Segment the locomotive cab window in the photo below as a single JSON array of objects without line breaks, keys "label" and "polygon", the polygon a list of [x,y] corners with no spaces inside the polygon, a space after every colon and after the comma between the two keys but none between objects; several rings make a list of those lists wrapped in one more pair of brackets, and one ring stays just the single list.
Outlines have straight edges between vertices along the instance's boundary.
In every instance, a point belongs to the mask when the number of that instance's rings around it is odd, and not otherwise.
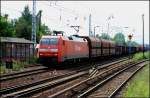
[{"label": "locomotive cab window", "polygon": [[47,38],[43,38],[42,40],[41,38],[40,44],[43,45],[49,45],[50,44],[50,40]]},{"label": "locomotive cab window", "polygon": [[59,44],[58,43],[58,38],[51,38],[50,40],[50,44],[53,45]]},{"label": "locomotive cab window", "polygon": [[43,38],[42,40],[41,38],[40,44],[43,45],[54,45],[58,44],[58,38],[49,38],[51,39],[47,38]]}]

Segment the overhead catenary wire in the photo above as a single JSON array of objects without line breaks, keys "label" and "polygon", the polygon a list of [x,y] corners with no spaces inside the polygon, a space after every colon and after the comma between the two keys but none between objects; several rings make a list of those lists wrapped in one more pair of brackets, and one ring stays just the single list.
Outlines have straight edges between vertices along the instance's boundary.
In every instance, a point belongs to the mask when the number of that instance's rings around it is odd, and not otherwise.
[{"label": "overhead catenary wire", "polygon": [[[66,20],[66,23],[64,22],[64,19],[62,19],[64,17],[66,18],[65,16],[62,16],[62,13],[63,13],[63,15],[64,15],[64,9],[68,9],[63,7],[63,10],[62,7],[58,7],[58,6],[51,6],[51,4],[44,3],[42,2],[43,5],[45,5],[45,6],[49,6],[49,7],[53,8],[61,12],[59,14],[60,16],[59,16],[59,20],[61,21],[60,23],[61,23],[61,25],[64,25],[60,27],[69,27],[70,28],[70,26],[69,25],[72,25],[70,24],[70,21],[71,23],[75,23],[75,22],[73,22],[73,21],[76,21],[77,22],[78,19],[78,16],[75,16],[75,18],[73,19],[72,17],[68,17]],[[71,12],[69,11],[69,14],[70,14],[74,16],[74,13],[72,13],[72,9]],[[84,21],[87,20],[85,19],[86,17],[85,16],[83,17]],[[66,12],[66,10],[65,11],[66,13],[68,13],[68,11]],[[55,18],[53,21],[56,20]],[[57,20],[58,20],[58,17],[57,17]],[[67,23],[67,26],[66,26]],[[68,19],[68,18],[70,18]],[[74,20],[72,21],[72,20]],[[70,9],[69,9],[70,10]],[[73,12],[74,12],[74,11]],[[76,14],[75,14],[76,15]],[[48,15],[49,16],[49,15]],[[68,15],[67,15],[68,16]],[[52,17],[52,16],[51,17]],[[72,19],[71,18],[72,18]],[[63,20],[63,21],[62,21]],[[73,25],[73,24],[72,24]]]},{"label": "overhead catenary wire", "polygon": [[[56,1],[54,6],[51,5],[51,7],[57,8],[58,10],[61,9],[64,11],[66,11],[66,12],[74,15],[78,15],[79,14],[75,11],[69,8],[63,7],[56,4],[57,1]],[[51,3],[51,2],[50,1],[50,3]],[[48,4],[47,3],[47,5],[48,5]]]},{"label": "overhead catenary wire", "polygon": [[[58,5],[54,5],[52,6],[51,4],[45,3],[42,2],[42,4],[44,4],[45,6],[49,6],[49,7],[53,8],[59,11],[61,10],[61,12],[63,12],[63,15],[64,13],[67,13],[67,14],[73,15],[75,18],[74,19],[77,20],[77,18],[79,18],[80,16],[78,16],[82,14],[74,10],[65,7],[59,6]],[[85,18],[87,15],[89,15],[89,13],[82,13],[84,17],[83,18],[84,20],[87,20]],[[41,4],[41,3],[40,4]]]},{"label": "overhead catenary wire", "polygon": [[[78,16],[78,13],[71,9],[56,5],[57,6],[51,6],[47,3],[41,2],[40,3],[41,6],[41,3],[44,5],[48,6],[57,10],[58,11],[62,11],[60,12],[59,13],[60,16],[58,21],[58,16],[55,20],[55,17],[50,16],[52,15],[45,14],[47,15],[43,15],[41,16],[45,18],[49,20],[47,21],[53,21],[53,23],[58,24],[59,27],[66,27],[70,28],[70,24],[71,26],[73,22],[73,24],[76,23],[78,24],[79,18],[82,19],[82,18]],[[22,13],[22,11],[17,10],[19,9],[14,9],[12,10],[14,11],[20,13]],[[37,4],[37,8],[39,8],[39,4],[37,1],[36,6]],[[85,21],[87,19],[85,15],[83,18]],[[11,10],[13,9],[9,8]],[[71,17],[72,16],[74,17]]]},{"label": "overhead catenary wire", "polygon": [[79,16],[70,12],[65,11],[62,9],[55,6],[51,6],[48,4],[42,2],[41,4],[42,4],[51,8],[53,8],[57,10],[58,12],[59,10],[58,14],[59,12],[59,19],[60,21],[63,20],[63,17],[68,16],[69,13],[69,17],[71,14],[71,18],[73,15],[73,17],[77,17]]},{"label": "overhead catenary wire", "polygon": [[[49,20],[47,21],[52,21],[55,22],[53,23],[58,22],[58,20],[54,18],[49,18],[52,16],[46,15],[48,16],[43,16]],[[8,10],[12,10],[10,11],[16,12],[22,14],[22,11],[15,9],[6,7],[5,10],[7,9]],[[6,13],[1,13],[1,15],[4,15],[8,13]]]},{"label": "overhead catenary wire", "polygon": [[[55,6],[50,6],[52,5],[48,4],[41,2],[43,3],[39,3],[44,5],[47,6],[48,6],[57,10],[58,12],[59,10],[59,21],[61,21],[62,23],[63,17],[67,18],[64,16],[64,12],[63,9],[61,9]],[[70,18],[67,14],[66,17],[67,15],[69,19],[66,20],[69,21],[71,20],[71,16]],[[74,16],[74,14],[70,13],[69,14]],[[47,16],[52,17],[52,16],[47,15]],[[65,12],[67,13],[66,10]],[[62,17],[62,15],[63,15],[63,16]],[[76,15],[76,17],[77,17],[77,16]],[[58,19],[57,18],[57,20],[58,20]]]},{"label": "overhead catenary wire", "polygon": [[[79,14],[74,13],[76,12],[71,9],[63,7],[61,7],[57,5],[57,7],[55,6],[50,6],[49,4],[42,2],[40,2],[41,5],[41,3],[47,6],[49,6],[57,10],[61,11],[60,15],[62,16],[60,16],[59,20],[62,20],[63,16],[61,15],[64,15],[66,13],[67,13],[74,16],[74,18],[70,19],[69,18],[70,22],[72,19],[77,20],[79,16],[77,15]],[[22,13],[23,12],[17,9],[5,7],[6,9],[11,10],[18,13]],[[87,17],[84,16],[84,20],[87,20],[85,18]],[[38,3],[37,4],[38,6]],[[62,14],[62,13],[63,13],[64,14]],[[71,17],[70,16],[70,18],[71,18]]]}]

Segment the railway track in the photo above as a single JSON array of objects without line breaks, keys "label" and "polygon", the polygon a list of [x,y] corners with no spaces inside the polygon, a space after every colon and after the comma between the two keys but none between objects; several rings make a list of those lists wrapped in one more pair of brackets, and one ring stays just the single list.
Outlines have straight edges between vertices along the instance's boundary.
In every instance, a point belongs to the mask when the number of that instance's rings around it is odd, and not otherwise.
[{"label": "railway track", "polygon": [[[88,70],[86,69],[80,69],[80,71],[73,72],[65,74],[61,76],[49,78],[38,81],[34,83],[21,85],[8,88],[4,89],[3,88],[0,92],[2,94],[8,94],[14,92],[12,91],[16,91],[29,88],[30,87],[31,87],[44,83],[49,82],[53,80],[57,79],[61,78],[60,79],[69,75],[74,75],[72,74],[79,73],[81,71]],[[100,66],[101,69],[106,67],[112,64],[113,63],[115,62],[113,62],[109,64],[105,64],[104,62],[105,66]],[[120,62],[126,60],[126,58],[124,58],[120,60],[115,63]],[[88,73],[88,71],[84,72],[87,73]]]},{"label": "railway track", "polygon": [[[41,66],[39,68],[39,64],[37,68],[37,65],[36,67],[32,67],[28,70],[20,71],[21,72],[16,72],[5,74],[1,74],[0,77],[0,82],[6,81],[7,80],[14,79],[26,76],[33,75],[38,73],[42,73],[46,71],[46,69],[49,69],[47,67]],[[125,58],[126,58],[126,57],[125,56]],[[32,66],[33,66],[33,65],[32,64]],[[34,66],[35,66],[35,65],[34,64]]]},{"label": "railway track", "polygon": [[115,72],[120,70],[120,69],[124,67],[128,64],[129,64],[129,61],[125,61],[121,62],[118,62],[114,64],[111,64],[111,66],[109,66],[103,70],[101,70],[96,74],[92,76],[86,78],[82,78],[78,81],[77,82],[70,85],[70,87],[62,89],[62,90],[50,95],[50,96],[47,97],[50,98],[57,98],[55,97],[60,98],[71,98],[69,97],[73,98],[77,94],[81,92],[86,88],[87,88],[91,85],[95,84],[97,80],[98,81],[100,79],[102,79],[106,77],[106,76],[111,74]]},{"label": "railway track", "polygon": [[29,65],[25,65],[24,68],[28,68],[32,67],[43,66],[40,64],[31,64]]},{"label": "railway track", "polygon": [[[60,98],[85,98],[89,97],[87,98],[105,97],[113,97],[121,86],[127,81],[126,79],[118,88],[117,88],[109,95],[107,95],[103,92],[106,91],[106,92],[111,90],[109,89],[111,88],[107,89],[104,89],[99,91],[99,92],[104,94],[101,96],[93,96],[91,95],[90,97],[91,92],[92,92],[96,89],[101,86],[104,86],[105,83],[109,81],[110,81],[109,83],[111,84],[113,82],[111,81],[110,80],[114,79],[114,77],[127,70],[134,67],[135,66],[139,64],[145,64],[145,61],[141,61],[141,62],[130,64],[132,65],[128,66],[125,65],[123,69],[120,67],[121,70],[116,71],[112,74],[108,74],[112,72],[111,71],[115,69],[115,67],[110,70],[108,70],[95,76],[91,78],[89,78],[86,80],[84,80],[78,83],[74,84],[74,85],[64,89],[56,93],[49,96],[48,98],[57,98],[55,97]],[[139,70],[143,67],[143,65],[138,67],[137,68],[136,66],[135,71],[132,72],[127,79],[130,79],[132,75],[133,75]],[[100,79],[101,81],[99,82],[98,80]],[[111,87],[113,86],[109,85],[108,88],[109,86]],[[94,82],[89,82],[92,81]],[[92,85],[95,84],[97,85]]]},{"label": "railway track", "polygon": [[[116,66],[110,69],[96,75],[96,76],[88,78],[77,83],[73,84],[73,86],[71,85],[70,87],[63,89],[62,90],[50,95],[48,98],[57,98],[55,97],[60,98],[85,98],[98,87],[101,86],[103,86],[105,82],[106,82],[112,79],[119,74],[124,71],[130,68],[136,66],[134,65],[140,64],[146,61],[140,61],[142,62],[134,63],[130,63],[132,65],[127,64],[129,63],[123,65],[124,66]],[[110,97],[114,95],[115,93],[114,91],[113,94],[110,95],[109,97]],[[101,97],[108,97],[108,96],[98,96]],[[88,98],[94,98],[96,97],[91,97],[91,96]],[[104,91],[109,91],[109,89],[108,89]],[[138,71],[140,69],[139,67]],[[101,82],[98,81],[101,80]],[[120,67],[119,69],[117,68]],[[97,85],[92,85],[95,84]]]},{"label": "railway track", "polygon": [[[137,63],[131,64],[131,66],[128,66],[120,70],[119,71],[112,74],[106,77],[104,78],[106,79],[104,79],[93,86],[91,87],[87,90],[82,93],[78,94],[77,98],[91,98],[106,97],[110,98],[114,97],[114,96],[125,83],[138,71],[142,68],[143,68],[146,63],[144,62],[146,61],[142,61]],[[114,86],[111,86],[112,85]]]},{"label": "railway track", "polygon": [[122,90],[121,89],[133,76],[147,64],[144,63],[142,64],[141,64],[137,67],[139,68],[137,68],[132,72],[131,72],[129,76],[124,80],[123,81],[112,93],[107,97],[112,98],[113,97],[120,91],[118,90]]},{"label": "railway track", "polygon": [[[58,76],[54,77],[41,80],[34,83],[24,85],[16,86],[9,88],[4,89],[0,91],[0,93],[1,93],[3,97],[11,97],[9,96],[14,97],[12,96],[19,97],[28,96],[33,94],[36,93],[40,92],[41,90],[45,90],[47,89],[55,86],[65,82],[68,81],[72,81],[70,80],[76,79],[80,77],[89,73],[87,70],[88,69],[81,69],[80,71],[72,72],[65,74],[61,76]],[[116,62],[111,62],[113,63],[106,64],[103,66],[99,66],[99,69],[102,69],[107,67],[111,65],[112,64],[124,61],[125,60],[127,59],[125,58],[123,59],[122,59]],[[14,91],[16,92],[13,92]]]},{"label": "railway track", "polygon": [[29,69],[31,70],[20,71],[22,72],[16,72],[8,74],[4,74],[0,76],[0,82],[2,82],[8,80],[14,79],[22,77],[31,75],[39,73],[42,73],[48,71],[46,70],[47,68],[42,66],[40,67],[34,67]]}]

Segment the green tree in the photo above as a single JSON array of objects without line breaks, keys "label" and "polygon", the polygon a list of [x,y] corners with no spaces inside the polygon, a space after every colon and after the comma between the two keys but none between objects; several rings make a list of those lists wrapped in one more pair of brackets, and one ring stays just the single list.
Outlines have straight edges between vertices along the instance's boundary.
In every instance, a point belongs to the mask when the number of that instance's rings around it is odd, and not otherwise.
[{"label": "green tree", "polygon": [[[7,14],[3,16],[0,16],[0,36],[9,37],[19,37],[24,38],[30,40],[31,40],[32,28],[32,15],[30,11],[28,6],[25,6],[24,10],[21,15],[22,16],[17,19],[12,20],[10,21],[8,20],[8,16]],[[51,33],[48,27],[49,26],[45,26],[47,25],[41,23],[41,19],[42,11],[40,10],[36,16],[37,23],[36,26],[37,26],[36,31],[37,35],[36,33],[36,36],[37,41],[38,43],[42,35],[47,35]]]},{"label": "green tree", "polygon": [[102,33],[100,37],[102,39],[107,39],[105,40],[113,39],[106,33]]},{"label": "green tree", "polygon": [[125,35],[124,37],[123,33],[117,33],[114,37],[114,41],[119,45],[125,45]]},{"label": "green tree", "polygon": [[50,31],[48,27],[49,26],[45,26],[47,25],[41,23],[41,21],[42,11],[40,10],[37,15],[36,17],[37,21],[37,37],[36,38],[38,43],[39,41],[40,40],[42,35],[50,35],[51,32]]},{"label": "green tree", "polygon": [[[131,41],[130,44],[131,46],[136,47],[140,45],[136,42],[134,41]],[[129,46],[129,41],[126,42],[127,46]]]},{"label": "green tree", "polygon": [[4,16],[0,16],[0,36],[3,37],[11,37],[15,36],[15,32],[14,28],[13,21],[9,21],[8,19],[8,15],[6,13]]},{"label": "green tree", "polygon": [[37,35],[37,42],[39,42],[40,38],[41,40],[42,35],[50,35],[51,33],[51,32],[48,27],[49,26],[47,26],[44,24],[43,23],[40,27],[40,30],[38,30]]},{"label": "green tree", "polygon": [[[22,16],[20,17],[16,23],[15,27],[17,35],[17,37],[22,37],[26,39],[31,40],[32,30],[32,15],[30,11],[29,12],[29,7],[27,6],[25,6],[23,13],[22,11]],[[48,32],[50,32],[47,26],[46,25],[41,23],[41,21],[42,11],[40,10],[36,16],[36,40],[38,43],[42,35],[44,35]]]},{"label": "green tree", "polygon": [[100,39],[100,38],[99,34],[96,34],[96,37]]},{"label": "green tree", "polygon": [[16,31],[16,36],[18,37],[22,37],[26,39],[31,40],[32,26],[32,15],[30,11],[29,12],[29,7],[27,6],[25,6],[23,13],[22,11],[22,16],[17,20],[19,21],[16,21],[15,29]]}]

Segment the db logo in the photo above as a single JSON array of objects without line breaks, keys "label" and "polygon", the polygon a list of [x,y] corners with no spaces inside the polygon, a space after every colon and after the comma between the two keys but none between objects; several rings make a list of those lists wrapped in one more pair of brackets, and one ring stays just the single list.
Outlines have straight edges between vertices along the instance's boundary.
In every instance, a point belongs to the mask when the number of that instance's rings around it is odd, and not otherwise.
[{"label": "db logo", "polygon": [[75,45],[75,49],[76,51],[80,51],[81,49],[79,46]]}]

